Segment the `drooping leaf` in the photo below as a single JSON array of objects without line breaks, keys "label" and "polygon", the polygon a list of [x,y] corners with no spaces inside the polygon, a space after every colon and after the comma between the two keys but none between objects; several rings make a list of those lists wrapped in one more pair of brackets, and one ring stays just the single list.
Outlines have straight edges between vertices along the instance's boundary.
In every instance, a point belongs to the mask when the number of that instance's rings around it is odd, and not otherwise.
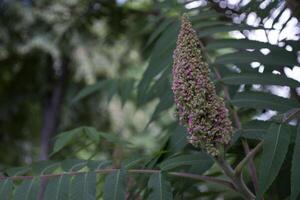
[{"label": "drooping leaf", "polygon": [[294,148],[293,155],[291,173],[291,195],[290,199],[292,200],[296,200],[299,195],[300,191],[300,161],[299,157],[300,153],[300,125],[299,125],[297,130],[297,134]]},{"label": "drooping leaf", "polygon": [[148,187],[150,190],[149,200],[172,200],[173,198],[172,190],[171,185],[166,179],[164,173],[160,172],[151,175],[148,183]]},{"label": "drooping leaf", "polygon": [[96,200],[96,173],[94,172],[87,172],[89,173],[85,173],[77,175],[73,178],[70,189],[70,199],[75,200]]},{"label": "drooping leaf", "polygon": [[269,187],[275,179],[282,165],[286,155],[290,141],[291,134],[288,125],[283,124],[279,124],[273,123],[269,128],[267,133],[264,138],[263,149],[262,157],[260,161],[259,176],[259,185],[260,193],[263,194]]},{"label": "drooping leaf", "polygon": [[175,20],[171,18],[167,18],[163,20],[158,26],[155,30],[150,36],[147,42],[146,41],[146,46],[150,45],[169,25]]},{"label": "drooping leaf", "polygon": [[32,168],[32,173],[35,175],[42,175],[52,173],[55,169],[59,167],[60,163],[51,161],[39,161],[41,162],[37,162],[33,164],[31,168]]},{"label": "drooping leaf", "polygon": [[39,177],[37,177],[30,180],[25,180],[19,185],[17,187],[15,191],[14,198],[14,200],[30,200],[37,199],[40,184],[40,180]]},{"label": "drooping leaf", "polygon": [[168,89],[165,93],[160,99],[160,100],[155,109],[153,113],[149,122],[149,123],[153,121],[164,111],[172,107],[173,105],[174,100],[173,99],[173,94],[171,89]]},{"label": "drooping leaf", "polygon": [[90,170],[97,170],[102,169],[111,165],[112,163],[112,162],[107,160],[97,161],[93,160],[89,160],[87,166],[88,166]]},{"label": "drooping leaf", "polygon": [[181,126],[177,126],[174,131],[172,129],[172,134],[169,141],[169,150],[172,152],[178,152],[184,148],[187,144],[187,141],[186,136],[187,138],[186,130],[185,128]]},{"label": "drooping leaf", "polygon": [[146,70],[143,75],[142,80],[139,82],[138,87],[138,105],[143,105],[147,103],[149,96],[148,98],[147,94],[149,91],[150,86],[155,77],[159,74],[166,68],[171,66],[172,64],[172,54],[176,44],[176,41],[180,25],[178,21],[175,21],[165,30],[156,42],[150,58],[149,65],[148,65]]},{"label": "drooping leaf", "polygon": [[8,178],[4,180],[1,180],[0,183],[0,195],[1,199],[6,200],[10,199],[13,188],[13,182]]},{"label": "drooping leaf", "polygon": [[125,173],[123,169],[121,169],[111,173],[105,178],[104,191],[104,200],[125,200],[125,177]]},{"label": "drooping leaf", "polygon": [[69,199],[70,193],[69,194],[70,188],[70,186],[71,176],[65,174],[58,177],[55,177],[49,180],[48,181],[48,182],[44,196],[44,200],[62,200]]},{"label": "drooping leaf", "polygon": [[251,84],[271,85],[289,86],[294,88],[299,87],[300,87],[300,82],[294,80],[281,75],[267,74],[241,73],[240,74],[236,74],[223,77],[221,81],[225,83],[226,84],[232,85]]},{"label": "drooping leaf", "polygon": [[163,170],[168,170],[173,169],[177,167],[185,166],[189,166],[198,165],[202,167],[198,170],[203,172],[209,169],[212,165],[213,164],[213,160],[206,154],[202,152],[199,152],[199,153],[192,155],[182,155],[170,158],[171,159],[167,159],[160,164],[160,168]]},{"label": "drooping leaf", "polygon": [[251,26],[246,25],[242,25],[232,24],[228,25],[224,24],[225,25],[220,25],[208,27],[203,30],[202,30],[199,32],[199,36],[202,37],[210,36],[215,34],[229,32],[229,31],[242,30],[254,30],[259,28]]},{"label": "drooping leaf", "polygon": [[259,92],[240,92],[242,93],[237,93],[231,101],[232,104],[239,107],[255,108],[260,109],[269,109],[278,111],[283,112],[287,111],[293,108],[295,108],[299,106],[298,102],[294,100],[281,97],[269,93]]},{"label": "drooping leaf", "polygon": [[253,40],[245,39],[218,39],[210,42],[209,42],[205,48],[207,50],[214,50],[223,48],[227,48],[246,49],[256,49],[267,48],[271,48],[272,46],[271,44],[264,42],[257,41]]},{"label": "drooping leaf", "polygon": [[53,151],[51,155],[56,153],[58,152],[68,144],[70,143],[72,139],[77,137],[80,133],[81,132],[81,128],[78,128],[65,132],[62,133],[57,136],[54,144]]},{"label": "drooping leaf", "polygon": [[250,139],[262,140],[267,132],[268,128],[271,124],[271,122],[265,121],[253,120],[243,125],[242,130],[239,130],[235,133],[238,134],[240,138],[241,137],[245,138]]},{"label": "drooping leaf", "polygon": [[216,58],[215,63],[216,64],[229,64],[244,65],[248,65],[252,62],[258,62],[264,65],[268,65],[268,68],[273,67],[271,68],[275,70],[283,66],[288,66],[293,67],[293,66],[298,64],[297,58],[297,54],[293,52],[289,52],[283,49],[284,50],[275,50],[266,55],[262,54],[260,51],[254,51],[250,52],[246,51],[236,52],[223,55],[220,56]]}]

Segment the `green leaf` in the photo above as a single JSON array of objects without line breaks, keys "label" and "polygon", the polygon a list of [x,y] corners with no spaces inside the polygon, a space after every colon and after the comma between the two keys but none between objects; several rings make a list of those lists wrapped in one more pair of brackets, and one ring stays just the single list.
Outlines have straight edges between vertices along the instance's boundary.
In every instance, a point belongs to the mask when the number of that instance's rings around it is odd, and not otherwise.
[{"label": "green leaf", "polygon": [[149,98],[146,94],[148,93],[151,83],[153,82],[155,77],[160,74],[163,70],[172,65],[172,57],[173,51],[175,47],[180,25],[178,21],[175,21],[172,25],[168,26],[168,28],[164,31],[155,44],[155,46],[152,52],[149,63],[146,70],[143,75],[142,80],[139,82],[138,87],[138,97],[137,99],[138,105],[144,105],[149,99]]},{"label": "green leaf", "polygon": [[264,138],[262,157],[261,158],[259,172],[259,184],[260,194],[263,194],[269,187],[275,179],[284,161],[289,146],[291,133],[288,125],[282,124],[277,124],[273,123],[269,128],[267,133]]},{"label": "green leaf", "polygon": [[163,20],[164,21],[160,23],[150,36],[147,42],[146,41],[146,46],[149,46],[167,27],[173,22],[174,22],[174,19],[170,18],[167,18]]},{"label": "green leaf", "polygon": [[230,32],[228,31],[243,30],[253,30],[258,29],[258,28],[246,25],[242,25],[232,24],[228,25],[224,24],[224,25],[211,26],[206,28],[205,29],[200,31],[199,34],[200,37],[210,36],[214,34],[221,33]]},{"label": "green leaf", "polygon": [[1,180],[0,183],[0,195],[1,199],[6,200],[10,199],[13,187],[13,182],[8,178],[4,180]]},{"label": "green leaf", "polygon": [[115,171],[106,176],[105,180],[104,189],[104,200],[125,200],[125,191],[125,173],[123,169],[122,169]]},{"label": "green leaf", "polygon": [[294,148],[293,155],[291,173],[291,195],[290,199],[292,200],[296,200],[299,195],[300,191],[300,161],[299,157],[300,153],[300,125],[299,125],[297,130],[297,134]]},{"label": "green leaf", "polygon": [[165,175],[161,172],[159,172],[151,175],[148,184],[148,189],[149,187],[151,194],[150,192],[149,200],[172,200],[173,198],[172,189],[170,183],[166,180]]},{"label": "green leaf", "polygon": [[274,85],[287,86],[289,86],[294,88],[299,87],[300,87],[300,82],[294,80],[281,75],[267,74],[262,74],[256,73],[258,74],[252,73],[241,73],[239,74],[234,74],[227,76],[223,77],[221,81],[226,84],[232,85],[249,84]]},{"label": "green leaf", "polygon": [[186,129],[184,127],[180,126],[177,125],[177,126],[174,131],[172,129],[172,134],[169,141],[169,150],[172,152],[178,152],[184,148],[187,144],[187,136]]},{"label": "green leaf", "polygon": [[265,121],[253,120],[243,125],[242,130],[239,130],[235,133],[238,134],[239,134],[239,136],[244,138],[251,139],[262,140],[267,132],[268,128],[271,124],[271,122]]},{"label": "green leaf", "polygon": [[77,128],[75,129],[61,133],[57,136],[54,144],[53,151],[51,154],[52,155],[58,152],[68,144],[70,143],[73,138],[77,138],[80,133],[81,133],[82,129],[83,128]]},{"label": "green leaf", "polygon": [[198,165],[202,167],[198,170],[203,172],[207,170],[212,166],[213,162],[211,158],[206,154],[202,152],[199,152],[199,153],[192,155],[182,155],[170,158],[171,159],[167,159],[160,164],[160,168],[163,170],[168,170],[173,169],[177,167],[186,166]]},{"label": "green leaf", "polygon": [[96,173],[94,172],[87,172],[89,173],[80,174],[75,176],[71,184],[70,190],[71,196],[71,198],[69,199],[76,200],[96,200]]},{"label": "green leaf", "polygon": [[218,50],[222,48],[227,48],[246,49],[256,49],[267,48],[271,48],[274,46],[268,43],[253,40],[245,39],[217,39],[210,42],[209,42],[205,48],[207,50]]},{"label": "green leaf", "polygon": [[36,177],[36,178],[29,180],[25,180],[16,188],[14,196],[14,200],[30,200],[37,199],[38,191],[39,191],[40,181],[39,177]]},{"label": "green leaf", "polygon": [[105,160],[101,161],[89,160],[87,166],[88,164],[89,169],[92,170],[97,170],[105,168],[111,165],[113,163],[110,161]]},{"label": "green leaf", "polygon": [[155,109],[153,113],[149,122],[149,123],[153,121],[159,117],[163,112],[164,111],[172,107],[173,105],[174,100],[173,99],[173,94],[171,89],[169,88],[160,99],[160,100]]},{"label": "green leaf", "polygon": [[81,90],[79,92],[73,99],[71,103],[75,103],[88,96],[98,91],[102,88],[104,83],[102,82],[104,81],[101,81],[97,83],[92,85],[89,85],[85,87]]},{"label": "green leaf", "polygon": [[272,65],[272,69],[277,69],[282,66],[288,66],[293,67],[293,66],[298,64],[297,58],[297,54],[293,52],[289,52],[283,49],[279,49],[281,50],[275,50],[266,55],[262,54],[260,51],[250,51],[252,52],[244,51],[231,53],[223,55],[220,56],[216,58],[215,63],[216,64],[229,64],[244,65],[248,65],[252,62],[258,62],[264,65],[267,65],[269,69]]},{"label": "green leaf", "polygon": [[34,163],[32,166],[32,173],[35,175],[42,175],[51,173],[56,169],[59,167],[60,163],[51,161],[39,161],[41,162]]},{"label": "green leaf", "polygon": [[240,92],[242,93],[237,93],[231,101],[232,104],[239,107],[243,107],[261,109],[267,109],[276,110],[281,112],[285,112],[293,108],[299,107],[299,103],[298,102],[294,100],[281,97],[269,93],[259,92]]},{"label": "green leaf", "polygon": [[87,161],[86,160],[74,159],[67,159],[62,162],[61,161],[61,166],[64,171],[67,172],[78,171],[83,168],[87,165]]},{"label": "green leaf", "polygon": [[62,200],[69,199],[69,191],[71,176],[65,174],[58,177],[55,177],[49,180],[47,186],[44,197],[44,200]]}]

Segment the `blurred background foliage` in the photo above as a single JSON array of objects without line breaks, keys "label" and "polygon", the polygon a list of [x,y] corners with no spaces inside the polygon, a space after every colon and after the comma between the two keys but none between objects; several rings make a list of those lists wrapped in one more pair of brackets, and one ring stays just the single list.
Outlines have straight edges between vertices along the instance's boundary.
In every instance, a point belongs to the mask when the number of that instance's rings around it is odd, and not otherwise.
[{"label": "blurred background foliage", "polygon": [[[172,53],[176,44],[179,27],[178,17],[183,13],[188,13],[192,22],[200,37],[213,73],[211,74],[220,95],[224,97],[223,84],[227,86],[230,96],[227,105],[238,109],[238,113],[244,126],[244,130],[237,130],[235,139],[236,145],[230,149],[231,159],[233,163],[242,158],[243,152],[238,136],[250,139],[250,145],[255,144],[264,134],[271,121],[278,121],[284,116],[299,107],[299,50],[299,17],[300,3],[295,0],[259,0],[255,1],[239,0],[108,0],[0,0],[0,169],[32,163],[37,160],[48,160],[54,144],[54,137],[61,132],[74,135],[68,138],[64,137],[54,148],[55,154],[50,155],[50,159],[80,158],[78,159],[113,160],[115,166],[119,166],[122,161],[132,158],[148,158],[147,166],[154,167],[166,159],[183,152],[194,152],[193,148],[185,143],[185,128],[179,126],[176,119],[171,88]],[[199,194],[213,199],[222,194],[231,199],[238,198],[228,190],[209,184],[191,184],[187,181],[174,182],[177,189],[174,196],[180,199],[196,199]],[[290,172],[282,170],[270,190],[270,199],[285,199],[288,195],[289,187],[280,187],[289,183],[285,175]],[[197,173],[203,173],[209,166],[200,166],[197,162],[187,170]],[[214,176],[220,176],[213,167],[208,173]],[[100,131],[101,138],[95,139],[93,134],[96,130]],[[131,195],[136,195],[141,192],[133,187]],[[292,120],[291,127],[295,129],[298,120]],[[289,169],[290,162],[287,162],[285,168]],[[254,135],[252,127],[258,130]]]}]

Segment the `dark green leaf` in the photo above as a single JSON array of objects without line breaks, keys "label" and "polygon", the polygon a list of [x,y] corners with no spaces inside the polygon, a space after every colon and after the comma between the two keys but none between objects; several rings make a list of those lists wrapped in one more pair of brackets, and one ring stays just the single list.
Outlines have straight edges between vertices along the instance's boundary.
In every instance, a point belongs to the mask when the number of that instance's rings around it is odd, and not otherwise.
[{"label": "dark green leaf", "polygon": [[226,84],[234,85],[247,84],[252,84],[271,85],[275,85],[288,86],[296,88],[296,87],[300,87],[300,82],[294,80],[286,77],[285,76],[270,74],[256,74],[252,73],[244,74],[246,73],[242,73],[238,74],[234,74],[227,76],[226,76],[220,80]]},{"label": "dark green leaf", "polygon": [[123,169],[121,169],[113,172],[106,176],[105,180],[104,191],[104,200],[125,200],[125,191],[125,173]]},{"label": "dark green leaf", "polygon": [[44,197],[44,200],[62,200],[69,199],[70,193],[69,195],[69,191],[71,176],[65,174],[58,177],[55,177],[49,180],[47,186]]},{"label": "dark green leaf", "polygon": [[173,169],[177,167],[185,166],[189,166],[198,165],[202,167],[198,170],[201,171],[205,171],[209,169],[213,163],[212,159],[206,154],[202,152],[199,152],[199,153],[192,155],[182,155],[174,157],[171,158],[164,161],[160,164],[160,168],[163,170],[168,170]]},{"label": "dark green leaf", "polygon": [[296,200],[300,192],[300,161],[299,157],[300,153],[300,125],[299,125],[297,130],[297,134],[294,148],[293,155],[291,173],[291,195],[290,199],[292,200]]},{"label": "dark green leaf", "polygon": [[0,183],[0,195],[1,199],[6,200],[10,199],[13,187],[13,185],[12,181],[8,178],[4,180],[1,180]]},{"label": "dark green leaf", "polygon": [[70,199],[75,200],[96,200],[96,173],[94,172],[89,172],[87,173],[76,175],[72,181],[70,189],[71,197]]},{"label": "dark green leaf", "polygon": [[263,194],[269,187],[275,179],[282,165],[289,147],[290,139],[291,134],[288,126],[284,124],[277,124],[273,123],[269,128],[267,133],[264,138],[263,151],[260,164],[259,175],[259,183],[260,193]]},{"label": "dark green leaf", "polygon": [[14,196],[14,200],[32,200],[37,199],[37,197],[39,189],[40,181],[39,177],[29,180],[25,180],[16,188]]},{"label": "dark green leaf", "polygon": [[148,189],[149,187],[151,194],[150,192],[149,200],[172,200],[173,198],[172,189],[170,184],[166,179],[165,175],[161,172],[159,172],[151,175],[148,184]]},{"label": "dark green leaf", "polygon": [[293,108],[299,107],[299,103],[298,102],[294,100],[281,97],[269,93],[259,92],[240,92],[242,93],[237,93],[231,101],[232,104],[239,107],[255,108],[260,109],[269,109],[279,111],[281,112],[285,112]]}]

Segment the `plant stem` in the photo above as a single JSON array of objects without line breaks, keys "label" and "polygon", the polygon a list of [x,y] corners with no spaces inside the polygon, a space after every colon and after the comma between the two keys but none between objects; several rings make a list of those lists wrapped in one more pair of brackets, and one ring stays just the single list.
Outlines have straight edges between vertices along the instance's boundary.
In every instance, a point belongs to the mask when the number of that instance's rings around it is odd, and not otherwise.
[{"label": "plant stem", "polygon": [[263,141],[262,141],[258,144],[257,145],[257,146],[248,153],[245,158],[241,161],[240,162],[236,167],[235,170],[234,169],[236,175],[237,175],[241,174],[243,166],[246,164],[247,164],[248,161],[255,156],[256,153],[259,152],[259,151],[261,148],[263,144]]},{"label": "plant stem", "polygon": [[234,172],[234,171],[230,165],[221,157],[220,157],[216,159],[216,161],[220,167],[221,167],[224,172],[232,181],[236,189],[244,198],[244,199],[251,200],[255,199],[255,195],[250,191],[244,182],[242,177],[241,174],[238,177]]},{"label": "plant stem", "polygon": [[[229,181],[212,177],[207,176],[188,173],[178,172],[168,172],[169,175],[185,178],[188,178],[197,180],[201,181],[205,181],[222,185],[232,190],[236,191],[235,186]],[[81,171],[79,172],[71,172],[59,173],[42,175],[38,176],[42,179],[46,179],[48,178],[61,176],[66,174],[70,176],[74,176],[82,174],[87,173],[86,171]],[[160,173],[161,171],[162,170],[142,169],[130,169],[126,172],[133,173],[147,174]],[[37,176],[11,176],[13,177],[0,176],[0,180],[10,179],[11,180],[28,180],[32,179]],[[114,168],[110,168],[106,169],[94,170],[95,173],[102,174],[107,174],[118,170],[120,169]]]},{"label": "plant stem", "polygon": [[[255,192],[257,195],[259,190],[258,185],[258,181],[256,169],[255,165],[253,161],[252,157],[250,157],[247,163],[248,163],[248,167],[250,176],[255,190]],[[239,118],[238,114],[234,108],[232,108],[233,120],[234,118],[236,128],[241,129],[242,129],[241,123]],[[248,143],[246,139],[242,139],[242,143],[244,151],[247,157],[248,153],[249,155],[250,149]],[[224,98],[228,101],[230,101],[230,96],[228,90],[228,89],[224,84],[223,86],[224,94]],[[214,69],[215,73],[218,80],[221,80],[222,78],[219,72],[215,67]]]}]

